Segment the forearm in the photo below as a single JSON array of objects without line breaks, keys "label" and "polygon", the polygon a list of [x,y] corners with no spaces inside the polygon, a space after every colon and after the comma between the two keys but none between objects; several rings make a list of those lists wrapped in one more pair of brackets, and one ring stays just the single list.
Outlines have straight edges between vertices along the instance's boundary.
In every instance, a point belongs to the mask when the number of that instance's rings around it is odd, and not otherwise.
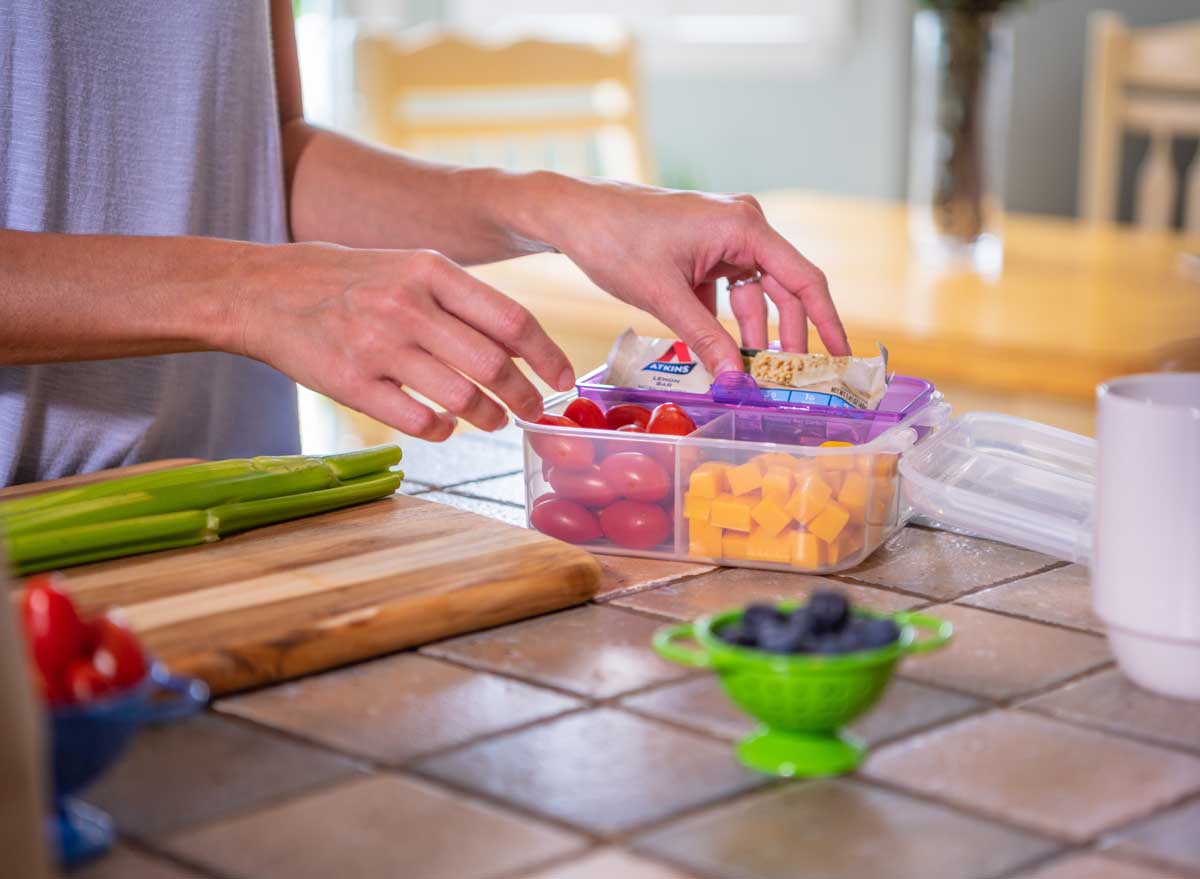
[{"label": "forearm", "polygon": [[255,264],[270,247],[206,238],[70,235],[0,230],[0,364],[11,364],[98,359],[237,347],[233,315]]},{"label": "forearm", "polygon": [[293,120],[283,127],[288,168],[290,217],[293,237],[296,241],[321,240],[361,248],[437,250],[461,264],[478,264],[556,248],[553,215],[565,194],[584,184],[550,172],[519,173],[430,162],[370,145]]}]

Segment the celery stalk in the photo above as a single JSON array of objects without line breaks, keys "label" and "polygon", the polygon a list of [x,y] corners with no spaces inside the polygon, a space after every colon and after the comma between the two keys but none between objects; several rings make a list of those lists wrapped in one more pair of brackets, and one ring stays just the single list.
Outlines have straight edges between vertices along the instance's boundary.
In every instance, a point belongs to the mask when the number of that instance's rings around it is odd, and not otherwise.
[{"label": "celery stalk", "polygon": [[62,504],[9,516],[0,506],[0,520],[9,535],[121,520],[185,510],[198,510],[225,503],[282,496],[312,491],[336,485],[337,481],[329,466],[314,458],[299,468],[286,469],[281,472],[266,471],[209,482],[181,484]]},{"label": "celery stalk", "polygon": [[216,506],[208,510],[210,525],[222,536],[265,525],[328,511],[391,495],[401,484],[402,474],[386,471],[349,480],[339,486],[300,494]]},{"label": "celery stalk", "polygon": [[321,458],[331,469],[334,474],[339,480],[344,481],[389,469],[399,463],[402,457],[402,450],[397,445],[384,445],[351,452],[327,455]]},{"label": "celery stalk", "polygon": [[31,570],[31,565],[46,563],[37,569],[57,566],[60,559],[91,552],[112,551],[112,556],[128,554],[125,548],[145,543],[191,539],[198,543],[213,539],[208,530],[209,520],[207,513],[202,510],[179,512],[9,536],[7,543],[8,556],[21,571]]}]

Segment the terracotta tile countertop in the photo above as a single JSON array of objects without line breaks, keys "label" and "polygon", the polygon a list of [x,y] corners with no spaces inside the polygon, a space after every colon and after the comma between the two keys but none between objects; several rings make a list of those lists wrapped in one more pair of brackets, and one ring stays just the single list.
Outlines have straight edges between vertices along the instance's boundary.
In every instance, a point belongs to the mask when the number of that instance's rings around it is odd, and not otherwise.
[{"label": "terracotta tile countertop", "polygon": [[[1021,549],[910,527],[855,571],[829,578],[604,557],[605,588],[595,603],[220,701],[199,719],[143,733],[127,758],[87,796],[116,817],[123,841],[112,856],[75,874],[88,879],[360,879],[987,879],[1179,879],[1200,877],[1200,705],[1162,699],[1129,685],[1116,670],[1089,605],[1086,572]],[[855,601],[877,609],[927,608],[954,621],[959,633],[950,649],[907,662],[878,707],[853,727],[873,748],[857,774],[839,779],[783,782],[751,774],[734,762],[731,745],[750,725],[727,701],[713,678],[660,661],[647,644],[657,625],[754,600],[800,597],[829,585],[842,589]],[[406,443],[407,491],[521,523],[520,441],[505,432],[497,438],[459,437],[440,447]]]}]

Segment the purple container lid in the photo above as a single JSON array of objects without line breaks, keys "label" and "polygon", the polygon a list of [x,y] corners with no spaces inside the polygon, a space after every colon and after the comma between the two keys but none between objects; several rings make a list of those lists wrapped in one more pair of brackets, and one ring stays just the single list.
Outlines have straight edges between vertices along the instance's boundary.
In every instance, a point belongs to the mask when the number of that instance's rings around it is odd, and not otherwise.
[{"label": "purple container lid", "polygon": [[764,414],[795,415],[806,419],[823,416],[843,420],[870,422],[881,430],[901,421],[928,403],[936,390],[931,382],[909,376],[895,375],[876,410],[865,410],[768,400],[764,398],[756,382],[746,373],[730,372],[720,374],[706,394],[620,388],[603,383],[607,367],[601,366],[578,380],[577,389],[580,396],[590,399],[605,407],[625,402],[642,404],[650,408],[665,402],[673,402],[684,408],[697,424],[701,425],[729,411],[756,410]]}]

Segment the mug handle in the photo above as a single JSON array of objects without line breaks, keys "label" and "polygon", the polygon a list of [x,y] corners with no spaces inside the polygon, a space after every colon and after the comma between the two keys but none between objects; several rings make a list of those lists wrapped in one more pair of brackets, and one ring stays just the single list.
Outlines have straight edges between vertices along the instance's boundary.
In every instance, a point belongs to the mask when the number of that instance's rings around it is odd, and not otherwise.
[{"label": "mug handle", "polygon": [[691,622],[658,629],[653,638],[653,647],[659,655],[668,660],[683,665],[696,668],[709,668],[712,662],[706,651],[683,647],[677,642],[683,639],[694,639],[694,626]]},{"label": "mug handle", "polygon": [[209,700],[209,689],[205,683],[198,679],[171,675],[162,665],[156,665],[151,672],[153,687],[151,693],[151,700],[143,707],[142,716],[143,722],[156,724],[170,722],[182,719],[201,711]]},{"label": "mug handle", "polygon": [[915,639],[910,643],[902,648],[904,653],[909,655],[929,652],[941,649],[952,639],[954,632],[954,625],[949,621],[928,615],[917,613],[900,613],[895,615],[894,620],[902,625],[910,625],[917,629],[933,633],[930,637]]}]

